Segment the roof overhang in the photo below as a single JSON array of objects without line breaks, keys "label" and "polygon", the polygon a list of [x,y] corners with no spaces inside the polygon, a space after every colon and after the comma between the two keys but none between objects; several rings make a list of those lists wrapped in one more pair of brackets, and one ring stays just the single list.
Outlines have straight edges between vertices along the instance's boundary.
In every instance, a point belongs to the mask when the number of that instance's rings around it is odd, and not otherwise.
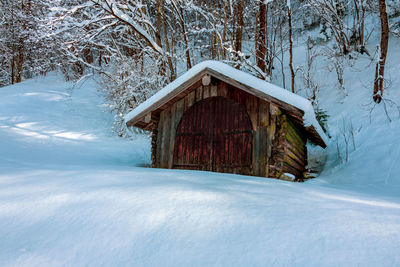
[{"label": "roof overhang", "polygon": [[[259,98],[272,103],[282,109],[298,124],[304,127],[307,134],[307,138],[312,142],[324,148],[327,146],[327,138],[315,117],[315,114],[311,104],[308,100],[279,87],[236,69],[220,62],[210,61],[206,61],[195,66],[183,75],[162,89],[143,103],[126,115],[125,120],[127,126],[132,126],[147,130],[151,130],[152,122],[152,112],[163,110],[166,104],[177,101],[182,98],[188,89],[200,86],[202,77],[206,74],[216,78]],[[291,101],[284,101],[289,99]],[[278,89],[279,92],[275,93]]]}]

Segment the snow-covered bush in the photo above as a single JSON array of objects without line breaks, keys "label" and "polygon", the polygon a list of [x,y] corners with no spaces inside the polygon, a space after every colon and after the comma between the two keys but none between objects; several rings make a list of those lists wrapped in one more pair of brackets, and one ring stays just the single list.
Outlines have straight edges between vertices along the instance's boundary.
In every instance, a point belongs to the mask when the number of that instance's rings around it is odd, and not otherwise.
[{"label": "snow-covered bush", "polygon": [[164,86],[167,82],[167,78],[159,73],[157,69],[154,68],[154,64],[152,60],[147,58],[142,62],[136,62],[126,57],[122,57],[116,59],[109,64],[109,71],[100,73],[101,81],[101,87],[105,94],[107,102],[114,115],[115,121],[114,130],[119,136],[128,137],[130,134],[124,122],[124,116],[130,111]]},{"label": "snow-covered bush", "polygon": [[329,116],[326,110],[323,109],[316,106],[314,109],[317,121],[318,121],[322,128],[324,132],[328,135],[329,135],[328,126],[328,120]]},{"label": "snow-covered bush", "polygon": [[389,17],[389,18],[398,17],[400,16],[400,1],[396,0],[386,0],[387,13]]}]

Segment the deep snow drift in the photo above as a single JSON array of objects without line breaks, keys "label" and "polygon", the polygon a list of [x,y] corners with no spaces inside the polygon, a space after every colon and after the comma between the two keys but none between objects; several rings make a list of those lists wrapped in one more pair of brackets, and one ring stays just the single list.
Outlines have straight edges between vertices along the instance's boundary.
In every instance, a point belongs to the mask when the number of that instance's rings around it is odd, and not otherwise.
[{"label": "deep snow drift", "polygon": [[[107,112],[107,108],[103,105],[104,101],[96,90],[96,83],[91,79],[77,85],[64,82],[62,76],[53,74],[44,77],[40,77],[11,86],[0,88],[0,168],[6,168],[14,165],[23,167],[28,166],[40,167],[58,165],[65,167],[73,165],[102,164],[125,164],[129,162],[143,163],[148,161],[150,156],[147,150],[147,143],[137,141],[134,148],[128,146],[127,142],[111,135],[112,116]],[[145,137],[137,137],[142,140]]]},{"label": "deep snow drift", "polygon": [[[71,84],[63,82],[61,77],[51,75],[1,89],[0,111],[0,262],[6,266],[97,266],[101,265],[116,266],[192,266],[296,265],[313,266],[330,265],[397,266],[400,262],[400,198],[394,194],[387,196],[382,188],[373,194],[353,190],[353,186],[346,185],[346,177],[323,176],[303,184],[251,177],[203,172],[151,169],[136,166],[148,163],[149,142],[144,136],[130,142],[111,136],[111,115],[105,112],[93,82],[88,81],[79,87],[70,90]],[[341,170],[350,168],[340,164],[338,174],[352,175]],[[367,140],[359,146],[368,150],[372,144]],[[379,141],[388,146],[397,139]],[[356,168],[356,161],[347,163]]]},{"label": "deep snow drift", "polygon": [[[89,80],[71,89],[72,85],[55,74],[30,80],[0,89],[0,265],[9,266],[260,266],[400,266],[400,123],[393,107],[389,107],[392,121],[387,120],[382,104],[371,111],[371,88],[364,88],[365,79],[370,79],[371,68],[356,72],[346,72],[348,96],[343,98],[334,87],[334,77],[326,77],[321,67],[321,77],[325,77],[321,95],[321,106],[329,112],[329,129],[333,138],[325,152],[309,147],[314,155],[329,155],[324,171],[318,178],[302,183],[294,183],[262,178],[205,172],[153,169],[140,167],[149,163],[149,139],[140,135],[134,140],[124,140],[113,136],[111,132],[112,116],[107,113],[93,81]],[[349,118],[353,122],[356,150],[350,147],[348,162],[339,162],[335,138],[341,135],[343,124],[349,123]],[[400,62],[388,60],[387,74],[392,77],[392,87],[384,95],[400,104],[399,81],[397,77]],[[392,58],[400,57],[400,51],[393,50],[400,42],[391,42]],[[343,140],[339,139],[338,143],[343,157]]]}]

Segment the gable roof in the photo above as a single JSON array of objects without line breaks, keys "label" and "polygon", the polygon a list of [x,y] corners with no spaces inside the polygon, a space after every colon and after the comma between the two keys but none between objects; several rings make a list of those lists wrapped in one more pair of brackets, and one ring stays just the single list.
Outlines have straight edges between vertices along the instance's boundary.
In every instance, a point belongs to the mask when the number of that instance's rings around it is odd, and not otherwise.
[{"label": "gable roof", "polygon": [[308,138],[313,142],[325,148],[328,141],[328,139],[317,120],[311,102],[305,98],[291,92],[287,90],[270,83],[218,61],[205,61],[198,64],[159,91],[130,112],[125,117],[125,123],[129,126],[133,126],[145,117],[147,114],[160,107],[187,89],[192,85],[201,79],[204,74],[208,74],[260,98],[276,104],[289,112],[297,113],[302,119],[302,123],[308,134]]}]

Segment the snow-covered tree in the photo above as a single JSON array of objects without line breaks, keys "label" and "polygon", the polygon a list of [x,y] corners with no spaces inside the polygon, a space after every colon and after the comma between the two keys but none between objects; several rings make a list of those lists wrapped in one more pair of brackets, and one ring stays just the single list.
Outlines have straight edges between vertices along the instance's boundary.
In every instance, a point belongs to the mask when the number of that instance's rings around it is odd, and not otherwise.
[{"label": "snow-covered tree", "polygon": [[315,15],[320,17],[321,23],[325,26],[324,30],[325,34],[328,27],[330,31],[329,31],[339,50],[343,55],[347,55],[352,51],[356,51],[362,53],[366,52],[365,45],[367,38],[365,23],[365,19],[372,7],[371,6],[370,0],[306,0]]},{"label": "snow-covered tree", "polygon": [[47,42],[47,40],[42,38],[39,26],[46,13],[44,0],[5,0],[0,2],[0,85],[13,84],[21,81],[26,78],[49,71],[54,67],[54,63],[51,59],[55,54],[52,48],[52,44]]}]

